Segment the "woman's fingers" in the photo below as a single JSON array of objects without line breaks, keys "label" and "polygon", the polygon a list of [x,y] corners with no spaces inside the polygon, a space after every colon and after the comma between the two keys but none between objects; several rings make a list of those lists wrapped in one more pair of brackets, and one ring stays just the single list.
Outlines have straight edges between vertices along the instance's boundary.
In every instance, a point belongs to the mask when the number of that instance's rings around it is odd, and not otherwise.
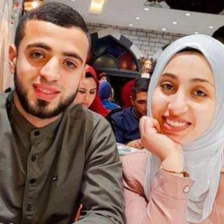
[{"label": "woman's fingers", "polygon": [[155,119],[149,117],[143,116],[140,121],[140,130],[141,136],[147,135],[151,135],[149,134],[160,132],[160,129],[159,122]]}]

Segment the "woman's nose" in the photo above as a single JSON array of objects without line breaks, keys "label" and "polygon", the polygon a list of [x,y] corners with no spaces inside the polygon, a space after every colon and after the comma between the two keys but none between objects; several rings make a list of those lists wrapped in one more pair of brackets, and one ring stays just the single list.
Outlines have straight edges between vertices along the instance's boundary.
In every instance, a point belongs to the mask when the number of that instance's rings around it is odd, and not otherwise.
[{"label": "woman's nose", "polygon": [[185,92],[182,92],[180,91],[171,96],[170,99],[168,106],[168,109],[171,115],[173,115],[177,116],[185,113],[188,112],[189,107],[188,102],[188,100]]},{"label": "woman's nose", "polygon": [[85,99],[87,102],[89,99],[89,94],[87,93],[86,92],[84,100]]}]

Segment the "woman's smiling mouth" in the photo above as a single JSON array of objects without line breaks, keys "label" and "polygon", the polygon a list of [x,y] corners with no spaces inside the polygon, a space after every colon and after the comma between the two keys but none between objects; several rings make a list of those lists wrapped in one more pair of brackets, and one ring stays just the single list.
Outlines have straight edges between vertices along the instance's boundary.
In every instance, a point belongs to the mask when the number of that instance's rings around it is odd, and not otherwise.
[{"label": "woman's smiling mouth", "polygon": [[163,121],[162,128],[165,132],[179,132],[184,131],[190,127],[193,124],[182,119],[173,118],[169,117],[162,116]]}]

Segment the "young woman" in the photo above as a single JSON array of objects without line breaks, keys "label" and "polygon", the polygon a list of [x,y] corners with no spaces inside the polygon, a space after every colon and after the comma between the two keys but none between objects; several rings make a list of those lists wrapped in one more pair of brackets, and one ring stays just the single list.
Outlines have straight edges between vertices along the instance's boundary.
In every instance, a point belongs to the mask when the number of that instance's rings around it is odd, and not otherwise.
[{"label": "young woman", "polygon": [[81,81],[77,95],[75,99],[75,103],[81,103],[84,107],[88,108],[93,111],[100,114],[105,117],[106,115],[107,117],[108,112],[103,106],[99,97],[98,92],[99,84],[95,70],[90,66],[89,66],[86,72],[86,77]]},{"label": "young woman", "polygon": [[149,117],[143,117],[140,122],[141,140],[146,150],[131,153],[121,156],[124,170],[126,215],[127,224],[184,224],[188,223],[213,224],[219,224],[224,223],[224,174],[222,173],[223,161],[224,131],[224,75],[223,71],[224,59],[224,46],[213,38],[203,35],[192,35],[177,40],[164,51],[158,61],[150,83],[148,95],[148,105]]}]

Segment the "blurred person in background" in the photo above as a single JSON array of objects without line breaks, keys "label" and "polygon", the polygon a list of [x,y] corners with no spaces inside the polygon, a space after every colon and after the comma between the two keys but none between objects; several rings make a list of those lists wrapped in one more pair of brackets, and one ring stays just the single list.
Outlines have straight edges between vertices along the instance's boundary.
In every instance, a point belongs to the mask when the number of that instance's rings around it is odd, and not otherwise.
[{"label": "blurred person in background", "polygon": [[103,106],[99,97],[98,92],[99,84],[95,70],[90,66],[89,66],[86,72],[86,76],[85,77],[80,83],[79,87],[78,92],[75,99],[75,103],[79,103],[83,105],[84,107],[88,108],[93,111],[100,114],[105,117],[106,115],[107,117],[108,112]]},{"label": "blurred person in background", "polygon": [[100,83],[99,90],[99,95],[102,103],[105,109],[109,111],[119,108],[120,108],[120,106],[112,102],[113,97],[113,93],[112,88],[109,82],[106,82],[104,81]]},{"label": "blurred person in background", "polygon": [[131,96],[132,107],[123,109],[123,110],[118,112],[111,115],[110,122],[115,135],[116,141],[118,143],[126,144],[126,145],[137,148],[141,148],[140,142],[139,119],[147,113],[147,94],[149,83],[149,79],[143,78],[139,78],[135,80]]}]

